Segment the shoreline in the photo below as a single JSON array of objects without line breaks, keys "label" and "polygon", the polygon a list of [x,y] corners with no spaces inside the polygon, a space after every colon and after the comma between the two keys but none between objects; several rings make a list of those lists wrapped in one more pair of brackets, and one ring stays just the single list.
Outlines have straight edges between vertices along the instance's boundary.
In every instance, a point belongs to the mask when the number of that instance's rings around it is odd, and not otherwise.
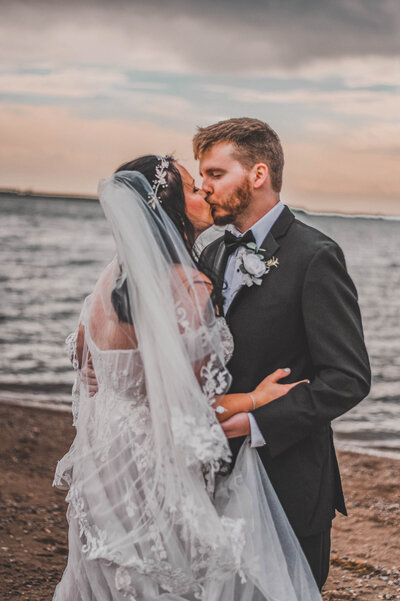
[{"label": "shoreline", "polygon": [[[53,474],[57,462],[68,449],[74,436],[71,413],[64,411],[55,411],[44,407],[34,408],[2,402],[0,406],[0,421],[2,429],[0,461],[0,599],[12,601],[23,598],[32,601],[49,601],[65,567],[67,552],[66,491],[52,488]],[[323,593],[324,601],[346,601],[352,599],[363,601],[400,598],[400,477],[398,460],[345,451],[338,452],[349,517],[337,516],[333,523],[331,563],[330,575]]]},{"label": "shoreline", "polygon": [[[52,403],[48,402],[46,398],[39,394],[33,393],[24,397],[22,400],[20,392],[12,392],[0,390],[0,406],[6,406],[25,407],[28,409],[37,409],[41,411],[52,411],[61,412],[67,415],[71,415],[71,407],[70,394],[59,396],[58,400]],[[349,442],[348,436],[342,437],[340,433],[334,433],[334,439],[336,450],[339,451],[386,458],[394,460],[400,460],[400,443],[398,449],[368,447],[359,445],[355,442]]]}]

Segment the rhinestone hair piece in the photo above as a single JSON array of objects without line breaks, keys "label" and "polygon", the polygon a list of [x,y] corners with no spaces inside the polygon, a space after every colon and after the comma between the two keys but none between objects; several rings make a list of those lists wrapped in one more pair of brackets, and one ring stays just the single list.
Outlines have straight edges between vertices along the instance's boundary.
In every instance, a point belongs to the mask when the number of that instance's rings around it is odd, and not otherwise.
[{"label": "rhinestone hair piece", "polygon": [[160,187],[165,188],[168,186],[167,179],[167,170],[169,165],[169,161],[164,157],[157,157],[159,162],[156,166],[155,171],[155,177],[152,183],[153,194],[149,198],[149,203],[154,210],[156,207],[155,198],[162,204],[162,202],[158,196],[158,192]]}]

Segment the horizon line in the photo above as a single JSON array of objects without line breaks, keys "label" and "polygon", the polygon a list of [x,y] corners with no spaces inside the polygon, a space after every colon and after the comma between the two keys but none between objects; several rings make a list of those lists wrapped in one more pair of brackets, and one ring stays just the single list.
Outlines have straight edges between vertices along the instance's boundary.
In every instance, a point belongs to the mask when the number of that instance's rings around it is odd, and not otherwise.
[{"label": "horizon line", "polygon": [[[76,201],[83,200],[94,201],[99,202],[98,196],[89,194],[81,193],[44,192],[36,191],[32,189],[6,188],[0,187],[0,196],[6,195],[10,195],[18,197],[23,197],[42,198],[58,200],[72,200]],[[293,210],[316,216],[324,216],[358,218],[376,218],[394,220],[400,220],[400,215],[366,212],[368,213],[346,212],[333,212],[329,210],[325,211],[321,210],[311,210],[303,206],[299,206],[287,205]]]}]

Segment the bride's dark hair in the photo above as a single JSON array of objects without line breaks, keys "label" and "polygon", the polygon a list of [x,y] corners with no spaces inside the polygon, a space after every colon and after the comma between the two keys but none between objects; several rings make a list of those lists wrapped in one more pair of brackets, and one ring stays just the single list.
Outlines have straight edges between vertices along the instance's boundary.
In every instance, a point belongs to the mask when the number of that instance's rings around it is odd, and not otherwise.
[{"label": "bride's dark hair", "polygon": [[[193,225],[187,216],[184,192],[181,176],[173,156],[163,157],[168,161],[166,187],[159,186],[157,196],[163,209],[174,224],[183,240],[188,251],[195,263],[197,259],[192,250],[195,240],[195,231]],[[142,174],[152,186],[156,176],[156,168],[160,163],[160,157],[153,155],[145,155],[121,165],[115,172],[128,171],[136,171]],[[115,287],[111,294],[112,305],[117,314],[119,321],[127,323],[132,323],[126,279],[123,284]],[[211,297],[214,304],[220,311],[222,304],[221,285],[214,273],[202,267],[203,273],[210,278],[213,286]]]},{"label": "bride's dark hair", "polygon": [[[183,240],[189,253],[192,254],[192,250],[195,240],[195,231],[193,226],[186,214],[186,207],[182,180],[173,156],[165,156],[164,158],[168,161],[166,187],[160,186],[158,190],[157,195],[163,209],[174,224]],[[126,171],[136,171],[142,174],[146,178],[151,186],[156,176],[156,168],[160,163],[160,158],[155,155],[145,155],[121,165],[115,172]]]}]

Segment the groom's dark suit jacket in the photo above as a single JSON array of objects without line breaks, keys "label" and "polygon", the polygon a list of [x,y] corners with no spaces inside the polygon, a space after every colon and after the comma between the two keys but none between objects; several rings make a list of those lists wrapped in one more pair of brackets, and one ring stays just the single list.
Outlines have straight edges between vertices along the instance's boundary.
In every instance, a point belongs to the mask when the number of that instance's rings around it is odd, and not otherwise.
[{"label": "groom's dark suit jacket", "polygon": [[[286,395],[252,412],[267,444],[257,449],[292,526],[299,537],[313,535],[329,527],[337,509],[346,515],[346,510],[332,436],[331,421],[353,407],[368,394],[370,387],[370,366],[364,342],[356,289],[346,270],[343,253],[335,242],[317,230],[298,221],[286,206],[262,245],[269,257],[276,257],[280,264],[264,276],[261,286],[241,287],[225,315],[235,342],[234,354],[228,366],[233,378],[230,392],[249,392],[265,377],[278,368],[291,367],[291,375],[285,382],[309,379],[312,383],[298,385]],[[223,238],[219,238],[204,249],[199,262],[223,278],[227,260]],[[234,458],[242,444],[243,437],[230,440]]]}]

